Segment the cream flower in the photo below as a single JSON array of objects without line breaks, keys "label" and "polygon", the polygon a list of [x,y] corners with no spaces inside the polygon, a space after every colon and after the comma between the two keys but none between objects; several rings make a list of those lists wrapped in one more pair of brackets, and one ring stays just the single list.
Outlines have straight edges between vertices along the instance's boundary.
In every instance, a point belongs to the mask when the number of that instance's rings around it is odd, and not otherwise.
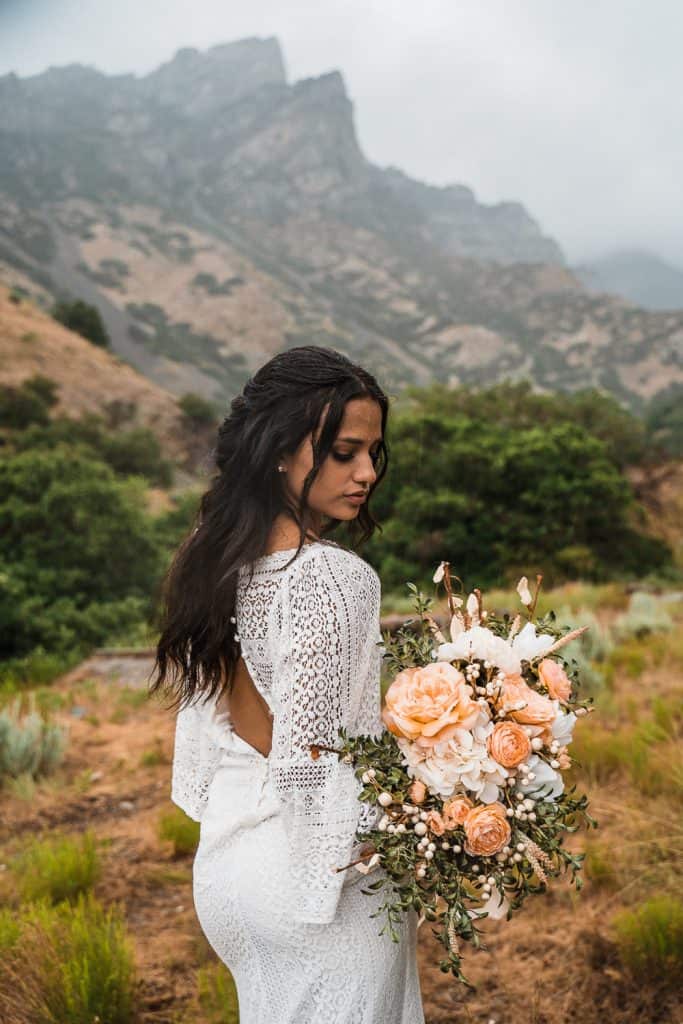
[{"label": "cream flower", "polygon": [[526,796],[532,796],[536,799],[553,800],[564,791],[564,781],[560,773],[554,769],[535,753],[528,759],[529,771],[536,777],[527,784],[523,784],[518,779],[516,788]]},{"label": "cream flower", "polygon": [[530,661],[546,653],[555,641],[553,637],[547,634],[536,634],[536,628],[533,623],[527,622],[518,634],[512,639],[511,644],[513,650],[519,659]]},{"label": "cream flower", "polygon": [[458,729],[448,739],[429,748],[423,748],[406,740],[397,739],[403,754],[403,761],[410,776],[423,782],[433,794],[445,798],[457,792],[468,791],[483,803],[490,803],[498,799],[500,789],[505,783],[508,773],[489,753],[487,739],[494,726],[489,720],[487,710],[482,706],[476,725],[470,730]]},{"label": "cream flower", "polygon": [[522,603],[527,607],[532,604],[532,597],[528,587],[528,580],[526,576],[522,576],[519,581],[516,588]]},{"label": "cream flower", "polygon": [[556,740],[561,747],[565,747],[571,742],[574,728],[576,721],[576,715],[572,712],[566,713],[561,711],[554,720],[551,727],[552,735],[553,739]]},{"label": "cream flower", "polygon": [[516,674],[522,670],[519,655],[504,639],[493,634],[489,629],[477,625],[461,632],[453,642],[439,645],[436,650],[438,661],[452,662],[456,660],[471,660],[476,659],[489,661],[505,673]]}]

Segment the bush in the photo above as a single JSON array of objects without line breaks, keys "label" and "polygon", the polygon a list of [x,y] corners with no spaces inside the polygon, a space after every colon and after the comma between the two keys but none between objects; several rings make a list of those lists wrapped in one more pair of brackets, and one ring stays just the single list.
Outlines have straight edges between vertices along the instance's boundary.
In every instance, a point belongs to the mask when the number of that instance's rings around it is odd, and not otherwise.
[{"label": "bush", "polygon": [[53,908],[36,904],[22,915],[20,936],[0,966],[0,1007],[14,1024],[94,1024],[131,1024],[136,1017],[135,993],[136,983],[133,950],[121,911],[114,907],[106,909],[90,896],[80,896],[74,906],[65,903]]},{"label": "bush", "polygon": [[22,714],[22,699],[17,697],[0,711],[0,782],[7,777],[16,778],[27,773],[33,778],[37,778],[54,770],[63,759],[67,738],[66,729],[48,721],[36,709],[34,694],[29,694],[28,713]]},{"label": "bush", "polygon": [[633,592],[627,611],[616,618],[614,625],[614,630],[617,637],[622,640],[634,637],[640,639],[654,632],[671,630],[673,623],[671,617],[661,601],[654,595],[644,592]]},{"label": "bush", "polygon": [[669,896],[661,896],[646,902],[633,911],[622,911],[613,920],[619,951],[624,963],[638,979],[649,984],[654,978],[661,987],[676,987],[683,984],[683,904],[679,899]]},{"label": "bush", "polygon": [[48,424],[50,417],[44,402],[36,395],[28,392],[23,389],[2,385],[0,389],[0,427],[16,430],[22,430],[34,424],[43,425]]},{"label": "bush", "polygon": [[173,468],[171,463],[164,458],[159,440],[153,432],[145,427],[136,427],[126,430],[110,426],[104,418],[91,413],[84,413],[77,419],[59,416],[53,419],[46,425],[33,425],[24,430],[22,434],[12,439],[12,446],[15,452],[32,451],[39,449],[55,450],[61,443],[79,447],[82,453],[101,459],[120,476],[133,475],[142,476],[155,486],[168,487],[173,483]]},{"label": "bush", "polygon": [[190,421],[193,425],[200,426],[212,426],[216,424],[219,416],[217,407],[213,403],[194,393],[187,393],[178,399],[178,405],[185,418]]},{"label": "bush", "polygon": [[[372,499],[372,513],[384,528],[367,542],[364,555],[379,570],[386,591],[402,587],[406,578],[430,590],[432,567],[445,557],[468,588],[472,583],[487,589],[514,575],[544,573],[546,585],[561,582],[580,572],[587,581],[596,582],[652,571],[672,562],[672,552],[661,540],[637,531],[637,506],[633,487],[624,473],[617,439],[631,437],[631,420],[610,409],[600,424],[604,437],[591,428],[586,409],[596,410],[597,398],[572,409],[572,402],[529,403],[538,409],[536,417],[523,408],[529,395],[509,397],[502,388],[484,396],[435,387],[417,392],[412,407],[406,404],[394,414],[387,443],[391,451],[391,470]],[[633,452],[642,450],[634,427]]]},{"label": "bush", "polygon": [[80,300],[61,301],[56,304],[52,313],[53,318],[69,329],[80,335],[99,347],[109,348],[111,344],[110,338],[98,309]]},{"label": "bush", "polygon": [[0,464],[0,659],[22,657],[40,644],[48,651],[62,653],[93,642],[101,642],[120,625],[130,629],[133,618],[142,619],[151,608],[155,591],[163,570],[162,557],[146,507],[146,490],[139,478],[117,479],[110,468],[88,454],[62,444],[50,451],[27,451],[11,456]]},{"label": "bush", "polygon": [[198,823],[189,818],[180,808],[174,807],[172,810],[162,815],[159,822],[159,836],[161,840],[172,842],[174,856],[179,857],[194,853],[198,844],[200,828]]},{"label": "bush", "polygon": [[223,964],[214,964],[200,968],[197,975],[198,995],[201,1008],[208,1024],[238,1024],[239,1020],[238,998],[235,983],[231,973]]},{"label": "bush", "polygon": [[80,894],[88,892],[99,878],[101,869],[96,839],[93,832],[89,831],[78,837],[56,835],[46,839],[32,839],[28,844],[13,860],[11,865],[22,901],[45,901],[54,904],[64,901],[73,902]]}]

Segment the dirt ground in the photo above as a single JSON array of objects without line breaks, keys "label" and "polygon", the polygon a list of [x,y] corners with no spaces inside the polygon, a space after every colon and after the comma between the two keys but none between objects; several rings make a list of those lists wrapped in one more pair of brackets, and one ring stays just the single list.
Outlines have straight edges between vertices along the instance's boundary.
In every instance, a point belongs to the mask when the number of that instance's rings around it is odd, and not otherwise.
[{"label": "dirt ground", "polygon": [[[4,811],[0,825],[0,859],[7,860],[26,836],[58,828],[77,833],[91,827],[103,842],[103,874],[94,893],[105,902],[117,901],[123,906],[135,943],[143,1023],[148,1024],[206,1024],[197,999],[197,968],[216,962],[194,915],[191,886],[191,856],[174,858],[171,846],[158,838],[158,817],[170,808],[170,764],[173,747],[173,718],[157,702],[145,700],[145,680],[152,664],[147,659],[125,655],[91,659],[50,688],[63,699],[63,706],[53,712],[55,719],[69,724],[70,738],[66,760],[58,773],[24,792],[16,790],[3,794]],[[478,988],[471,993],[435,966],[443,953],[427,921],[420,927],[419,966],[427,1024],[599,1024],[682,1024],[683,1011],[673,992],[666,992],[656,977],[648,984],[636,983],[621,964],[610,928],[610,917],[621,905],[623,893],[588,882],[579,895],[563,881],[553,881],[549,895],[535,898],[512,922],[491,922],[486,926],[488,950],[468,953],[464,970]],[[592,810],[600,822],[601,842],[618,845],[626,819],[637,811],[642,800],[627,781],[612,781],[609,786],[591,788]],[[641,679],[652,692],[670,692],[677,684],[665,666]],[[665,799],[651,810],[653,817],[672,813]],[[579,834],[573,845],[583,849],[587,837]]]}]

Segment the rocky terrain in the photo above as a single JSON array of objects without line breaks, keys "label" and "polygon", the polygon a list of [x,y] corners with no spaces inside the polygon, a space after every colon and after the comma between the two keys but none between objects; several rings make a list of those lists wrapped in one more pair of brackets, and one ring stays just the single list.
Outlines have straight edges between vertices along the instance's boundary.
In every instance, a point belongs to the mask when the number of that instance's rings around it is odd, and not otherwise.
[{"label": "rocky terrain", "polygon": [[619,298],[589,291],[565,265],[562,252],[518,203],[481,204],[463,184],[440,189],[413,180],[396,169],[375,167],[362,153],[355,132],[352,106],[339,72],[288,84],[276,39],[248,39],[200,52],[186,48],[152,74],[108,76],[76,64],[24,79],[11,74],[0,79],[0,276],[48,303],[56,295],[75,295],[99,306],[118,353],[171,392],[193,390],[223,401],[273,352],[302,343],[330,345],[368,364],[391,390],[413,382],[489,383],[504,377],[530,377],[542,388],[604,387],[633,408],[683,378],[683,311],[646,311]]}]

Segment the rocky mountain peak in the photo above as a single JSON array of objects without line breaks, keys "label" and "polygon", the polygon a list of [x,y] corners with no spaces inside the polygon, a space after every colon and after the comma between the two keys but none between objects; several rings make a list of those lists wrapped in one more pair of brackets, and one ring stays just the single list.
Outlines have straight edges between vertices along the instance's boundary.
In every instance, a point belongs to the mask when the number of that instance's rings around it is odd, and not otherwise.
[{"label": "rocky mountain peak", "polygon": [[286,85],[286,76],[282,52],[276,37],[262,38],[255,37],[217,45],[203,52],[189,47],[179,49],[171,60],[143,78],[141,84],[149,97],[186,115],[203,114],[229,105],[266,85]]}]

